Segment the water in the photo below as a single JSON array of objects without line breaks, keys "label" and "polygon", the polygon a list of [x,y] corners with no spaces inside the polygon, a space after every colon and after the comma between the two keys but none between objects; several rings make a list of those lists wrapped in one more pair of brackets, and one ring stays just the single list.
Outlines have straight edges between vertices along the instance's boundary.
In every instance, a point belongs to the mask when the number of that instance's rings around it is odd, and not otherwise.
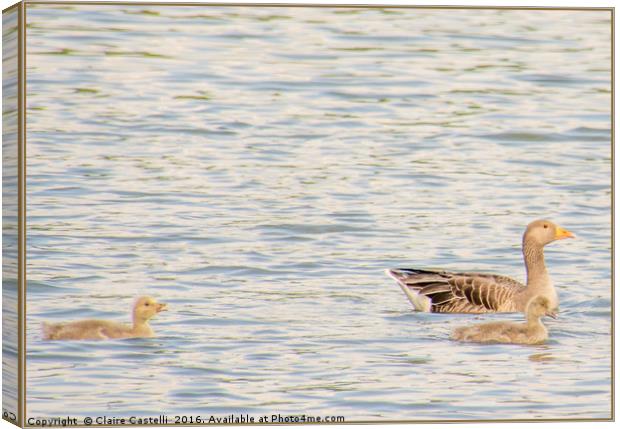
[{"label": "water", "polygon": [[[349,421],[473,419],[609,418],[611,403],[611,277],[610,12],[465,10],[100,6],[28,5],[28,229],[27,416],[159,415],[296,414],[343,416]],[[551,340],[542,346],[466,345],[448,340],[452,327],[481,320],[521,320],[521,315],[442,315],[414,313],[400,289],[383,272],[385,268],[403,266],[496,272],[524,279],[519,243],[526,223],[539,217],[551,218],[580,237],[548,246],[547,261],[562,303],[559,320],[546,320]],[[134,296],[150,293],[171,307],[152,322],[158,338],[102,342],[44,342],[39,331],[40,322],[96,317],[127,321]]]}]

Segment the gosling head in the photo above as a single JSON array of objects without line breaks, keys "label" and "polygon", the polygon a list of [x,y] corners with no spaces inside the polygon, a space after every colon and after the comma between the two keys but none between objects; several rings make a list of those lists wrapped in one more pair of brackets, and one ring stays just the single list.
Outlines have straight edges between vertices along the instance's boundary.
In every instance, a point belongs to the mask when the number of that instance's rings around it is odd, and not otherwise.
[{"label": "gosling head", "polygon": [[142,296],[137,299],[135,303],[133,308],[133,312],[134,320],[144,322],[148,321],[150,319],[158,313],[167,310],[167,304],[159,303],[154,299],[148,296]]},{"label": "gosling head", "polygon": [[575,238],[574,234],[567,230],[562,228],[550,221],[546,220],[537,220],[532,222],[528,225],[523,237],[523,242],[532,242],[542,246],[544,246],[554,241],[569,238]]},{"label": "gosling head", "polygon": [[532,298],[531,298],[526,307],[526,315],[536,317],[534,318],[539,318],[545,315],[547,315],[553,318],[557,318],[557,313],[551,308],[551,304],[548,298],[541,295],[538,295]]}]

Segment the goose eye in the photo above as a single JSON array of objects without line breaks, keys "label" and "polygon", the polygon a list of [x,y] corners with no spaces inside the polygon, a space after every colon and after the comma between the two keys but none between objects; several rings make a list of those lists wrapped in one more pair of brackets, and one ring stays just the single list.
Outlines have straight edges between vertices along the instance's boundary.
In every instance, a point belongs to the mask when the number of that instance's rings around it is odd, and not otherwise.
[{"label": "goose eye", "polygon": [[545,224],[542,226],[546,229],[549,227],[547,226],[549,225]]},{"label": "goose eye", "polygon": [[148,306],[150,305],[150,304],[148,302],[143,305]]}]

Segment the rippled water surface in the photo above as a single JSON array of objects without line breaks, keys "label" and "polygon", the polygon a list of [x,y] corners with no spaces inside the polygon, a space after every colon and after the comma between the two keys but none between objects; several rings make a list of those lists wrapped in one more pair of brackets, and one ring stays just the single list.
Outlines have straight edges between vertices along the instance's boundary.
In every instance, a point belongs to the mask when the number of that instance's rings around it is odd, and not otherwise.
[{"label": "rippled water surface", "polygon": [[[604,418],[610,417],[611,275],[610,12],[375,9],[105,6],[57,7],[28,4],[28,171],[28,225],[27,416],[159,415],[287,414],[342,415],[349,421],[456,419]],[[544,216],[575,232],[579,239],[549,245],[546,259],[562,302],[559,320],[546,320],[551,339],[544,346],[468,345],[448,340],[451,328],[478,320],[521,319],[521,315],[441,315],[416,313],[383,269],[396,266],[429,267],[502,273],[523,280],[520,236],[527,222]],[[41,339],[40,322],[89,318],[128,320],[132,300],[143,293],[169,303],[170,309],[152,321],[158,338],[98,342],[46,342]]]}]

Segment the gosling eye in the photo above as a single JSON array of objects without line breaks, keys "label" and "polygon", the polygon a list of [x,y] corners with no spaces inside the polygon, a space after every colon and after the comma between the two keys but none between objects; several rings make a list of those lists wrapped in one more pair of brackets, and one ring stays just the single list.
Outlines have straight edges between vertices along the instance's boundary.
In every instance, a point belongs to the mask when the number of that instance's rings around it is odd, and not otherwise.
[{"label": "gosling eye", "polygon": [[542,226],[546,229],[549,227],[547,226],[549,225],[545,224]]},{"label": "gosling eye", "polygon": [[148,306],[150,305],[150,304],[148,302],[143,305]]}]

